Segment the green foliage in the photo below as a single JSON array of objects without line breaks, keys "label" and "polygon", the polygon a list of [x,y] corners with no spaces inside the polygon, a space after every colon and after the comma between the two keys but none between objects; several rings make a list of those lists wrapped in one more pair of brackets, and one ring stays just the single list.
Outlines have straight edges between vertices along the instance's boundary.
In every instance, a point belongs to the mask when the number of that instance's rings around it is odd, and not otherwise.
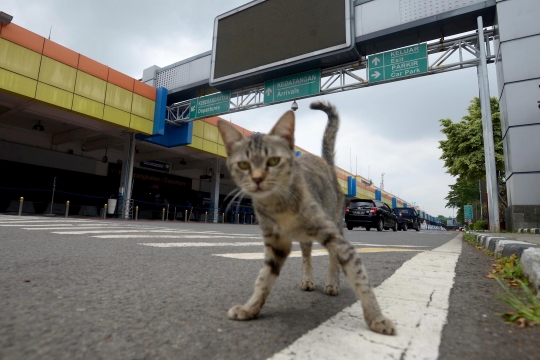
[{"label": "green foliage", "polygon": [[524,294],[524,298],[521,299],[513,292],[500,280],[496,279],[500,286],[504,290],[505,294],[500,296],[499,299],[514,308],[517,311],[504,314],[506,321],[513,322],[520,322],[521,326],[524,327],[528,324],[540,324],[540,301],[532,292],[525,282],[518,280],[516,280]]},{"label": "green foliage", "polygon": [[467,180],[461,177],[458,177],[455,184],[449,186],[450,190],[447,197],[445,198],[447,201],[446,208],[454,208],[458,209],[456,218],[458,222],[464,223],[464,211],[463,206],[473,203],[479,199],[479,194],[478,183],[474,183]]},{"label": "green foliage", "polygon": [[474,230],[487,230],[488,228],[488,221],[486,220],[478,220],[473,224],[474,228]]},{"label": "green foliage", "polygon": [[[441,119],[440,121],[442,128],[441,132],[446,135],[447,139],[439,141],[442,152],[441,158],[449,174],[456,176],[470,183],[474,183],[481,179],[485,179],[485,169],[484,146],[480,103],[479,98],[475,97],[468,108],[468,115],[464,116],[460,122],[454,123],[449,119]],[[497,170],[504,170],[504,160],[501,130],[500,113],[498,100],[495,97],[491,97],[491,106],[493,129],[496,166]]]}]

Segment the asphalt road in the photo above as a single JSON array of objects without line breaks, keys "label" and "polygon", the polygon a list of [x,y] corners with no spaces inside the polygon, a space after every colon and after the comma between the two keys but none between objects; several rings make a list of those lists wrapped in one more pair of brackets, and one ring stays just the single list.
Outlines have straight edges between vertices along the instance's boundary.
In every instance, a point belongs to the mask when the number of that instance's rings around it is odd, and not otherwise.
[{"label": "asphalt road", "polygon": [[[301,292],[301,257],[293,254],[300,248],[296,245],[258,319],[246,322],[230,321],[226,316],[228,308],[248,300],[262,262],[262,240],[258,226],[160,222],[99,220],[4,216],[0,214],[0,359],[265,359],[287,351],[286,358],[303,358],[291,353],[301,338],[306,344],[315,343],[310,334],[357,302],[342,274],[340,295],[333,298],[322,293],[329,259],[320,246],[314,246],[313,266],[316,288],[314,292]],[[498,354],[497,358],[538,358],[540,346],[530,341],[540,335],[539,328],[521,329],[505,324],[496,312],[508,309],[496,299],[496,284],[484,277],[490,267],[489,258],[466,243],[454,242],[454,250],[458,244],[455,284],[449,283],[449,306],[440,306],[445,317],[440,320],[441,332],[432,340],[418,336],[410,338],[435,349],[435,358],[492,358],[484,355]],[[404,298],[413,296],[416,292],[407,293],[408,282],[400,282],[396,270],[415,265],[414,260],[430,254],[456,237],[455,232],[379,232],[356,229],[352,231],[345,230],[346,236],[361,253],[372,285],[397,283]],[[310,358],[341,358],[328,341],[327,352],[314,352]],[[378,353],[387,358],[412,358],[415,350],[400,349],[401,355]],[[385,310],[393,305],[383,299],[380,306]],[[342,349],[349,345],[345,334],[340,345]],[[399,298],[394,309],[387,310],[399,313]],[[511,342],[523,350],[514,353]],[[370,358],[351,353],[350,358]],[[379,336],[378,341],[384,343],[389,337]],[[384,285],[377,290],[384,297]],[[433,271],[415,267],[417,272]],[[510,333],[512,341],[502,341]],[[401,334],[408,333],[403,325]],[[484,352],[487,345],[492,352]]]}]

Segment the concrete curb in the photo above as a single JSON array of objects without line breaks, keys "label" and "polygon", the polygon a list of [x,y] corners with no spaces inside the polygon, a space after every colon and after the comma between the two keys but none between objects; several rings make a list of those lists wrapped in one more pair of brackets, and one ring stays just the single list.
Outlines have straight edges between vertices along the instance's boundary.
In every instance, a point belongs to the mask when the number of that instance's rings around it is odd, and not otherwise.
[{"label": "concrete curb", "polygon": [[538,297],[540,300],[540,246],[526,242],[509,239],[502,237],[468,231],[466,232],[474,236],[476,242],[485,248],[493,252],[495,257],[509,257],[514,254],[520,258],[520,263],[522,266],[524,275],[528,278],[531,284],[536,291]]}]

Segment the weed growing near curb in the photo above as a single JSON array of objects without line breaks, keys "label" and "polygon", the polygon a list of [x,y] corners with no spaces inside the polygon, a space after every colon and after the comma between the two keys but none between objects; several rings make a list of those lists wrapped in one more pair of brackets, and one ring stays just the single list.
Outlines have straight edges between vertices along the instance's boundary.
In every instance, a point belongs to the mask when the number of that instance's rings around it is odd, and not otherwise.
[{"label": "weed growing near curb", "polygon": [[532,292],[525,282],[517,280],[522,290],[525,294],[525,298],[523,301],[515,295],[500,279],[496,279],[496,280],[506,293],[503,295],[499,296],[499,299],[517,310],[514,312],[508,312],[502,315],[507,322],[518,322],[521,328],[531,325],[540,324],[540,302]]},{"label": "weed growing near curb", "polygon": [[[515,311],[502,314],[505,321],[518,323],[521,328],[533,325],[540,324],[540,300],[534,295],[529,287],[529,281],[523,274],[523,270],[520,264],[520,259],[514,254],[509,257],[505,257],[494,260],[492,265],[493,269],[491,273],[487,275],[488,278],[495,279],[504,290],[504,294],[499,296],[499,299],[515,309]],[[485,249],[475,241],[475,236],[468,234],[464,234],[465,241],[479,249],[484,250],[487,255],[494,256],[493,252]],[[509,286],[520,287],[524,295],[524,300],[520,299],[514,292],[510,290]],[[506,280],[508,287],[501,279]]]}]

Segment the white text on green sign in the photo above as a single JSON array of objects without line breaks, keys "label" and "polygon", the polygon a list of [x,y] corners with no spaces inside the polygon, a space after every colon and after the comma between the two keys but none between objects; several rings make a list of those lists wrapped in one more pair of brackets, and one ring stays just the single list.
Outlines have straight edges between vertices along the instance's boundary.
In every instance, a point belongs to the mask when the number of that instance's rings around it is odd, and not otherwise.
[{"label": "white text on green sign", "polygon": [[374,55],[368,57],[368,72],[369,82],[374,82],[405,77],[428,72],[427,43],[417,45],[411,46]]},{"label": "white text on green sign", "polygon": [[306,96],[318,94],[320,93],[320,69],[307,72],[277,79],[266,81],[264,84],[264,103],[266,104],[294,99]]},{"label": "white text on green sign", "polygon": [[228,112],[230,108],[230,91],[218,93],[190,100],[190,114],[189,118],[193,119],[211,116],[223,113]]}]

